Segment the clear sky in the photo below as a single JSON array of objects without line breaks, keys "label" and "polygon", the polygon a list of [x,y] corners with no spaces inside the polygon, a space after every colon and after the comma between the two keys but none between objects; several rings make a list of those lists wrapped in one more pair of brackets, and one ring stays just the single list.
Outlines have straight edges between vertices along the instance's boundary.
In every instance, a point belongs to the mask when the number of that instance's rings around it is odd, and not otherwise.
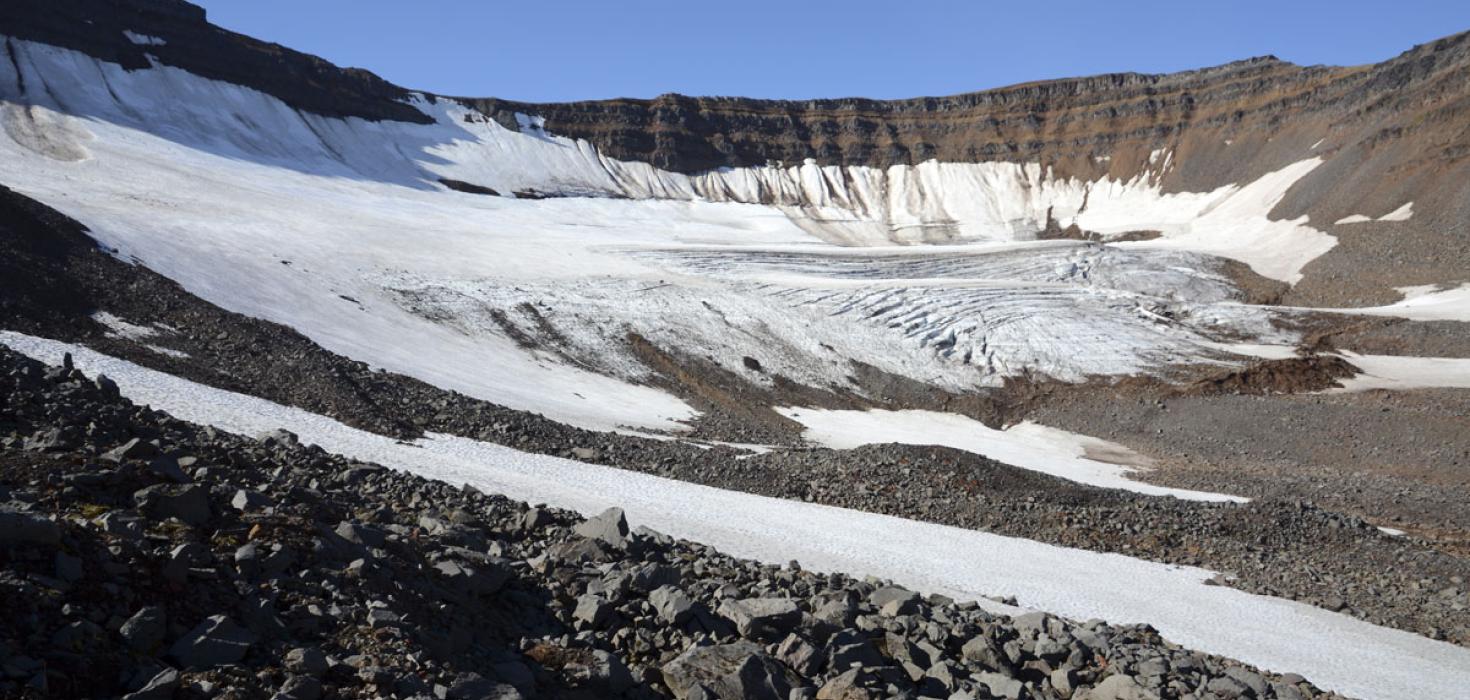
[{"label": "clear sky", "polygon": [[1035,80],[1120,71],[1169,72],[1269,54],[1300,64],[1357,64],[1381,61],[1425,41],[1470,29],[1470,0],[1217,0],[1211,1],[947,0],[562,0],[193,0],[207,8],[212,21],[227,28],[322,56],[338,64],[367,68],[404,87],[457,96],[492,96],[531,101],[553,101],[678,93],[783,98],[861,96],[885,98],[951,94]]}]

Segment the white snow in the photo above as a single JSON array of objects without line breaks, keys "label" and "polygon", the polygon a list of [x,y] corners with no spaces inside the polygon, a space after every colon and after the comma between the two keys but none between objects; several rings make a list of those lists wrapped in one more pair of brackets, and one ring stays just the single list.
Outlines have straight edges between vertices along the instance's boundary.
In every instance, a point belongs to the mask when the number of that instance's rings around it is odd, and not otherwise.
[{"label": "white snow", "polygon": [[1338,313],[1396,317],[1419,321],[1470,321],[1470,282],[1453,288],[1440,289],[1440,285],[1429,285],[1399,288],[1400,292],[1405,294],[1405,299],[1390,305],[1376,307],[1325,309]]},{"label": "white snow", "polygon": [[1117,443],[1025,422],[998,431],[966,416],[931,411],[841,410],[789,407],[776,410],[806,427],[804,438],[828,447],[844,450],[864,445],[892,443],[947,446],[985,456],[1003,463],[1091,485],[1153,495],[1166,495],[1192,500],[1244,502],[1245,498],[1222,494],[1161,487],[1131,479],[1127,474],[1151,467],[1148,459]]},{"label": "white snow", "polygon": [[1324,138],[1317,141],[1309,147],[1309,150],[1315,150],[1326,140]]},{"label": "white snow", "polygon": [[131,30],[123,30],[123,33],[130,42],[136,45],[142,45],[163,46],[167,43],[164,39],[154,36],[134,32]]},{"label": "white snow", "polygon": [[[1230,285],[1194,247],[1259,262],[1267,273],[1287,277],[1333,240],[1301,223],[1267,219],[1276,196],[1317,164],[1308,160],[1252,183],[1205,193],[1164,194],[1149,173],[1128,182],[1059,180],[1034,163],[926,164],[879,169],[795,165],[725,170],[690,176],[608,159],[586,143],[547,135],[525,114],[519,134],[448,100],[414,102],[437,121],[428,125],[327,118],[295,111],[270,96],[163,66],[131,72],[68,50],[11,40],[17,62],[0,61],[1,158],[9,167],[7,184],[84,222],[98,240],[226,309],[292,326],[328,350],[449,389],[585,427],[677,431],[696,413],[682,401],[647,385],[648,371],[623,346],[629,332],[738,370],[743,357],[756,357],[772,372],[815,386],[847,385],[852,360],[953,391],[967,391],[1027,371],[1066,380],[1161,371],[1170,365],[1229,362],[1208,345],[1223,336],[1286,344],[1295,338],[1271,326],[1264,311],[1225,302]],[[1167,238],[1131,248],[1030,240],[1050,210],[1060,221],[1110,233],[1155,228]],[[448,191],[435,182],[441,175],[492,188],[597,196],[529,201]],[[512,331],[536,338],[549,327],[565,339],[522,348]],[[933,240],[967,245],[905,247],[894,244]]]},{"label": "white snow", "polygon": [[93,314],[91,318],[108,329],[108,335],[133,340],[142,340],[156,336],[159,331],[155,328],[133,324],[113,314],[106,312],[98,312]]},{"label": "white snow", "polygon": [[47,362],[59,363],[63,352],[71,352],[82,371],[109,375],[129,398],[185,419],[248,435],[283,427],[328,450],[530,502],[545,502],[591,514],[614,504],[626,508],[631,522],[722,549],[729,554],[780,563],[796,558],[808,569],[890,578],[920,591],[944,593],[965,601],[987,595],[1015,595],[1024,606],[1079,619],[1098,618],[1116,622],[1148,622],[1175,643],[1279,671],[1301,673],[1320,686],[1363,698],[1457,697],[1470,681],[1470,650],[1297,603],[1202,583],[1214,572],[1041,544],[1032,541],[866,513],[726,491],[553,457],[525,454],[500,446],[439,435],[409,445],[344,426],[327,418],[253,398],[209,388],[72,345],[0,331],[0,343]]},{"label": "white snow", "polygon": [[1341,381],[1342,388],[1329,390],[1330,393],[1365,391],[1374,389],[1405,390],[1420,388],[1470,388],[1470,358],[1446,358],[1378,355],[1362,355],[1346,351],[1341,354],[1348,361],[1361,369],[1362,373]]},{"label": "white snow", "polygon": [[1408,202],[1394,210],[1375,219],[1364,215],[1355,214],[1337,220],[1333,225],[1341,225],[1370,222],[1396,222],[1409,220],[1412,216],[1413,202]]}]

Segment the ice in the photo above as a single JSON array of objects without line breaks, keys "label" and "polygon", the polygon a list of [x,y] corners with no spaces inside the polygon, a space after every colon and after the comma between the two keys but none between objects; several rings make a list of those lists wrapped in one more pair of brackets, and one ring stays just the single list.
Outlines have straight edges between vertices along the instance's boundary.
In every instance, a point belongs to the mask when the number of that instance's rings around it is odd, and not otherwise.
[{"label": "ice", "polygon": [[82,371],[109,375],[128,398],[185,419],[248,435],[283,427],[331,451],[529,502],[544,502],[590,514],[614,505],[625,507],[631,523],[720,548],[729,554],[781,564],[796,558],[806,569],[890,578],[919,591],[943,593],[965,601],[988,595],[1014,595],[1023,606],[1075,618],[1150,623],[1173,642],[1281,672],[1298,672],[1320,686],[1362,698],[1457,697],[1470,681],[1470,650],[1299,603],[1203,584],[1214,572],[1048,545],[1021,539],[861,512],[727,491],[569,460],[517,452],[506,447],[440,435],[408,444],[351,428],[321,416],[197,384],[72,345],[1,331],[0,343],[55,365],[69,351]]},{"label": "ice", "polygon": [[1024,421],[999,431],[965,416],[931,411],[841,410],[789,407],[777,411],[805,426],[804,438],[828,447],[846,449],[871,444],[892,443],[947,446],[985,456],[1002,463],[1100,487],[1120,489],[1151,495],[1167,495],[1190,500],[1244,502],[1245,498],[1223,494],[1161,487],[1128,478],[1127,474],[1151,467],[1148,459],[1121,445]]}]

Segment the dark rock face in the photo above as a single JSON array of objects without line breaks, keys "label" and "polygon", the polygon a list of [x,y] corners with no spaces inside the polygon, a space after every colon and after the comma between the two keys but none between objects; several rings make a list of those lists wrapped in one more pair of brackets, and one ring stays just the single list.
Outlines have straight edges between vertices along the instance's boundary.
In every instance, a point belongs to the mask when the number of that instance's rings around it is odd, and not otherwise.
[{"label": "dark rock face", "polygon": [[[132,70],[150,66],[147,56],[198,75],[248,87],[273,95],[295,108],[327,116],[428,123],[426,115],[404,102],[409,93],[365,70],[337,67],[320,58],[224,30],[207,22],[204,9],[183,0],[10,0],[0,5],[0,34],[77,50]],[[163,43],[136,44],[123,31],[161,39]]]},{"label": "dark rock face", "polygon": [[[1175,161],[1190,169],[1188,152],[1231,136],[1252,143],[1250,156],[1270,155],[1265,140],[1311,121],[1323,127],[1357,125],[1392,114],[1392,121],[1423,128],[1424,107],[1408,95],[1462,94],[1470,55],[1470,35],[1461,34],[1416,48],[1373,68],[1298,67],[1268,56],[1201,70],[1163,75],[1127,73],[1032,83],[967,94],[885,101],[855,98],[790,101],[662,95],[656,98],[537,104],[488,99],[469,101],[500,123],[515,126],[514,112],[542,116],[548,132],[588,140],[609,155],[683,173],[782,162],[792,165],[810,157],[823,165],[910,165],[931,159],[949,162],[1036,161],[1071,172],[1079,170],[1124,172],[1140,165],[1153,147],[1181,147]],[[1085,161],[1100,154],[1113,155],[1113,163],[1099,169]],[[1378,139],[1394,140],[1406,135],[1399,130],[1378,128]],[[1435,109],[1434,122],[1447,123],[1449,115]],[[1464,114],[1463,103],[1453,113]]]}]

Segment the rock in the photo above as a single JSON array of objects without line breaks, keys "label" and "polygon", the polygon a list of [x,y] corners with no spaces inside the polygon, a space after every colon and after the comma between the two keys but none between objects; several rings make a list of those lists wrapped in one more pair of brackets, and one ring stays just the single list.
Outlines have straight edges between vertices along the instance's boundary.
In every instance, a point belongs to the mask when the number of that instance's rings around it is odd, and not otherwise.
[{"label": "rock", "polygon": [[189,525],[197,526],[205,524],[212,515],[207,491],[195,485],[158,484],[134,492],[134,500],[140,511],[152,518],[162,519],[175,518]]},{"label": "rock", "polygon": [[1159,696],[1140,685],[1133,677],[1124,675],[1113,675],[1104,679],[1092,688],[1076,692],[1073,697],[1077,700],[1159,700]]},{"label": "rock", "polygon": [[782,598],[752,598],[740,600],[725,600],[718,609],[719,614],[733,622],[741,635],[749,638],[772,642],[782,639],[801,621],[801,612],[794,600]]},{"label": "rock", "polygon": [[1259,674],[1241,667],[1232,667],[1227,669],[1224,674],[1250,688],[1254,696],[1258,698],[1264,697],[1269,686],[1268,682]]},{"label": "rock", "polygon": [[1250,690],[1249,686],[1229,676],[1219,676],[1211,679],[1205,684],[1205,688],[1212,693],[1227,700],[1249,696]]},{"label": "rock", "polygon": [[777,658],[797,673],[803,676],[810,676],[816,673],[822,660],[816,647],[808,642],[797,634],[789,634],[778,647],[776,653]]},{"label": "rock", "polygon": [[45,516],[0,505],[0,546],[26,545],[33,544],[53,547],[59,545],[61,537],[61,529],[58,524]]},{"label": "rock", "polygon": [[656,589],[649,594],[649,602],[653,607],[658,615],[664,622],[678,626],[682,625],[693,616],[695,602],[679,588],[667,584]]},{"label": "rock", "polygon": [[231,506],[241,512],[257,512],[274,506],[270,498],[258,492],[245,489],[238,489],[231,501]]},{"label": "rock", "polygon": [[167,632],[167,619],[163,608],[156,606],[148,606],[136,611],[118,630],[131,649],[140,653],[150,653],[161,645]]},{"label": "rock", "polygon": [[607,601],[599,596],[589,594],[580,596],[577,600],[577,604],[573,614],[573,619],[578,622],[580,629],[593,629],[602,627],[608,622],[614,612],[613,606]]},{"label": "rock", "polygon": [[249,648],[256,640],[255,635],[223,615],[217,615],[208,618],[182,637],[171,647],[169,655],[185,668],[196,669],[207,669],[223,665],[233,664],[243,659]]},{"label": "rock", "polygon": [[920,597],[917,593],[895,586],[888,586],[875,590],[868,598],[869,603],[886,615],[893,616],[913,614],[917,610]]},{"label": "rock", "polygon": [[273,696],[273,700],[319,700],[323,692],[322,682],[314,676],[292,675],[283,683],[277,693]]},{"label": "rock", "polygon": [[57,552],[55,558],[55,567],[56,575],[59,579],[71,583],[81,580],[84,576],[83,562],[81,558],[75,557],[62,552]]},{"label": "rock", "polygon": [[188,483],[192,480],[181,468],[177,459],[167,455],[154,458],[149,463],[149,470],[155,474],[174,483]]},{"label": "rock", "polygon": [[325,673],[329,666],[327,658],[323,652],[313,647],[298,647],[290,650],[283,656],[283,666],[293,673],[314,676],[319,676]]},{"label": "rock", "polygon": [[101,458],[115,462],[119,462],[129,459],[140,459],[152,457],[158,454],[157,446],[138,438],[134,438],[104,453]]},{"label": "rock", "polygon": [[867,700],[874,696],[863,685],[869,675],[863,668],[851,668],[827,680],[818,690],[815,696],[817,700]]},{"label": "rock", "polygon": [[546,510],[541,508],[531,508],[523,515],[521,525],[523,530],[530,531],[538,530],[547,526],[553,523],[554,519],[550,513]]},{"label": "rock", "polygon": [[577,685],[599,692],[602,697],[611,697],[619,695],[634,685],[634,679],[630,671],[620,658],[606,651],[594,649],[589,652],[570,655],[563,668]]},{"label": "rock", "polygon": [[601,459],[601,455],[600,451],[592,448],[580,447],[575,447],[570,450],[573,455],[578,459],[586,461],[596,461]]},{"label": "rock", "polygon": [[123,700],[170,700],[180,685],[180,673],[174,669],[165,669],[151,678],[141,689],[123,696]]},{"label": "rock", "polygon": [[334,532],[348,542],[360,546],[381,548],[386,540],[386,535],[378,529],[362,524],[344,521],[339,524]]},{"label": "rock", "polygon": [[975,681],[987,687],[993,696],[1016,700],[1022,697],[1025,691],[1023,683],[1018,679],[996,672],[979,672],[974,677]]},{"label": "rock", "polygon": [[575,534],[584,538],[600,541],[619,549],[626,548],[629,529],[623,510],[619,508],[609,508],[598,515],[585,521],[574,528]]},{"label": "rock", "polygon": [[741,641],[736,643],[702,647],[693,645],[661,668],[663,680],[677,698],[705,697],[701,692],[701,687],[710,687],[719,698],[739,698],[751,700],[788,700],[792,684],[789,672],[754,643]]}]

